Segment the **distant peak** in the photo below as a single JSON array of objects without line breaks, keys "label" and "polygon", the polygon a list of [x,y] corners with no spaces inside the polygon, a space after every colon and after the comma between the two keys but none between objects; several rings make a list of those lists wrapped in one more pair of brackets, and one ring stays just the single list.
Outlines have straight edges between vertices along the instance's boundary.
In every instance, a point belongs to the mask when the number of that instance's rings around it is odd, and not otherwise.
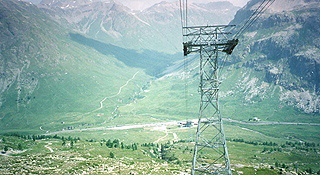
[{"label": "distant peak", "polygon": [[69,8],[75,8],[84,5],[86,5],[94,3],[102,3],[115,4],[123,6],[123,4],[115,0],[42,0],[40,4],[41,5],[43,6],[56,7],[64,9]]}]

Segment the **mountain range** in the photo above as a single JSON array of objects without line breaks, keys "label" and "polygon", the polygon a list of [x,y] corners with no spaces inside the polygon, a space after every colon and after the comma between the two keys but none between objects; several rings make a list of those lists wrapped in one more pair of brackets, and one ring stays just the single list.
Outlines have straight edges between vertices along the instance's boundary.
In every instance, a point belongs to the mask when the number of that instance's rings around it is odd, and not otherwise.
[{"label": "mountain range", "polygon": [[[69,0],[65,1],[59,1],[43,0],[38,6],[42,9],[57,21],[68,26],[76,31],[89,36],[100,41],[131,49],[147,49],[170,53],[174,53],[180,51],[182,38],[181,36],[180,6],[178,2],[161,2],[142,11],[134,11],[123,5],[114,1],[88,1],[84,0],[76,1]],[[217,2],[206,4],[190,4],[189,9],[189,14],[190,24],[199,24],[203,25],[212,24],[227,24],[239,8],[234,6],[228,2]]]},{"label": "mountain range", "polygon": [[[193,118],[197,115],[198,101],[197,95],[198,79],[198,56],[182,57],[182,41],[179,3],[162,2],[142,11],[134,11],[115,1],[95,1],[83,0],[79,1],[45,0],[36,5],[26,2],[14,0],[0,1],[0,36],[1,40],[0,67],[0,126],[4,132],[24,129],[27,132],[35,132],[42,128],[49,130],[59,130],[67,126],[73,126],[105,123],[112,120],[117,116],[125,117],[138,115],[137,120],[146,116],[175,119]],[[225,117],[242,120],[256,117],[271,121],[319,121],[318,113],[320,108],[319,69],[319,2],[315,0],[276,0],[274,4],[239,38],[240,42],[232,55],[226,62],[222,76],[221,95],[221,107]],[[240,9],[227,2],[214,2],[206,4],[189,4],[189,25],[237,24],[233,34],[241,27],[254,11],[261,0],[250,0],[246,6]],[[184,103],[185,99],[191,107],[185,107]]]}]

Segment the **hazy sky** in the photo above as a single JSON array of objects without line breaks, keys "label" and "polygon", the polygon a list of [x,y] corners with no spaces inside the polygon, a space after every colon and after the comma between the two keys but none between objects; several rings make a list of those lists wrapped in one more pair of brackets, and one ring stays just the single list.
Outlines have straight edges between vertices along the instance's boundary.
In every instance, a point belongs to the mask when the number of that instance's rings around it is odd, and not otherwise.
[{"label": "hazy sky", "polygon": [[[151,6],[156,3],[163,1],[166,1],[173,2],[178,0],[115,0],[119,2],[120,2],[125,5],[134,10],[142,10]],[[200,3],[204,3],[216,1],[229,1],[236,6],[244,7],[243,6],[250,0],[188,0],[188,3],[192,3],[195,2]]]}]

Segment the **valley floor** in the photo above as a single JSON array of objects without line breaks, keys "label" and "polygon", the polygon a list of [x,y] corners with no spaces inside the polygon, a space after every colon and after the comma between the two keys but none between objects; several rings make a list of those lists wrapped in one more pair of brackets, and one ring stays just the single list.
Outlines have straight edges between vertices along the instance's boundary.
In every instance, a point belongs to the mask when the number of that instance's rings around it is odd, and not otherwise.
[{"label": "valley floor", "polygon": [[[166,122],[159,124],[120,126],[107,130],[85,130],[81,132],[81,139],[78,137],[80,132],[69,132],[51,133],[52,135],[27,136],[25,135],[8,135],[0,136],[0,149],[2,149],[0,156],[0,174],[156,174],[162,175],[169,174],[190,174],[192,154],[194,142],[188,139],[195,128],[173,126],[178,122]],[[226,125],[227,133],[231,129],[237,136],[235,139],[231,134],[227,144],[234,174],[258,174],[262,175],[283,174],[297,174],[297,172],[307,174],[319,172],[320,149],[320,145],[286,140],[282,138],[274,138],[253,130],[238,126]]]}]

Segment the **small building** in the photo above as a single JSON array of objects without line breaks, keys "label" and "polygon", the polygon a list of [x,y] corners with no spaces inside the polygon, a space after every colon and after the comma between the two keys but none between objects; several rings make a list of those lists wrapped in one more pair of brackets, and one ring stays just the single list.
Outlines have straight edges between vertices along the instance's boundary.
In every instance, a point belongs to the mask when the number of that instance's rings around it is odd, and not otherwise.
[{"label": "small building", "polygon": [[254,116],[253,121],[258,122],[261,120],[257,117],[255,117]]},{"label": "small building", "polygon": [[192,121],[188,121],[184,122],[180,122],[178,123],[179,127],[190,127],[194,126],[194,122]]},{"label": "small building", "polygon": [[258,122],[262,120],[257,117],[252,117],[254,118],[250,118],[249,121],[256,122]]}]

